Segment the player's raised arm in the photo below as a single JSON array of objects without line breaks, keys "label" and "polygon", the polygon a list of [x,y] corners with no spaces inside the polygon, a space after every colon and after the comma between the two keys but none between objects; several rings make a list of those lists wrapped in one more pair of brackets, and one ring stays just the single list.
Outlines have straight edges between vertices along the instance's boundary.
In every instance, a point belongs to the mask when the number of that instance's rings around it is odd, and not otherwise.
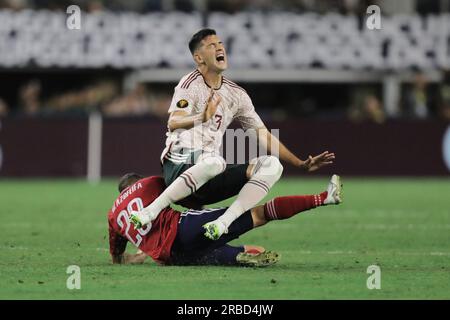
[{"label": "player's raised arm", "polygon": [[217,94],[216,95],[212,89],[211,90],[207,105],[204,111],[200,113],[196,114],[191,114],[187,111],[181,110],[181,109],[189,107],[189,101],[183,99],[179,100],[176,104],[179,110],[171,112],[168,122],[168,127],[171,132],[178,129],[189,129],[193,127],[198,124],[208,121],[216,112],[217,108],[221,101],[221,97]]}]

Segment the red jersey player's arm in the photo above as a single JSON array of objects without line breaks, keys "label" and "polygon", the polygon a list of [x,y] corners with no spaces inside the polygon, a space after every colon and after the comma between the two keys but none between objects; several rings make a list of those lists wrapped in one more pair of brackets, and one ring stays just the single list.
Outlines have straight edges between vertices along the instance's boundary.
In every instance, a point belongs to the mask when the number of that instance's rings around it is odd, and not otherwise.
[{"label": "red jersey player's arm", "polygon": [[140,251],[139,252],[135,254],[123,253],[122,255],[118,256],[113,256],[113,264],[140,264],[144,263],[144,262],[147,257],[147,256],[144,252]]},{"label": "red jersey player's arm", "polygon": [[124,263],[124,254],[126,247],[128,241],[114,230],[110,225],[109,227],[109,238],[110,252],[112,259],[113,264],[119,264]]},{"label": "red jersey player's arm", "polygon": [[112,259],[112,264],[142,264],[147,256],[146,254],[141,251],[135,254],[131,254],[125,253],[125,251],[128,240],[119,234],[110,226],[109,231],[109,236],[110,252]]},{"label": "red jersey player's arm", "polygon": [[214,90],[211,90],[211,93],[204,111],[200,114],[194,115],[188,115],[188,113],[184,111],[178,110],[171,113],[169,117],[168,124],[169,131],[173,131],[179,129],[189,129],[193,127],[198,123],[202,123],[208,121],[214,115],[221,100],[221,96],[214,94]]}]

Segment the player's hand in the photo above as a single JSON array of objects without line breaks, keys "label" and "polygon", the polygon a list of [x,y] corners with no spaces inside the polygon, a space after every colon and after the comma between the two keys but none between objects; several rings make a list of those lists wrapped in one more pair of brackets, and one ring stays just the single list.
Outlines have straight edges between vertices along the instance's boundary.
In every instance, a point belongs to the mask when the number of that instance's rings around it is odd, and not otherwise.
[{"label": "player's hand", "polygon": [[319,155],[313,157],[310,155],[307,160],[302,162],[300,165],[302,167],[307,171],[310,172],[317,170],[322,167],[325,166],[332,164],[335,157],[334,153],[329,153],[327,150]]},{"label": "player's hand", "polygon": [[125,253],[124,256],[124,264],[143,264],[147,256],[145,253],[140,250],[135,254],[131,254]]},{"label": "player's hand", "polygon": [[208,99],[207,105],[203,113],[203,122],[205,122],[209,120],[216,113],[218,105],[220,104],[221,100],[221,99],[220,95],[216,94],[213,89],[211,89],[209,98]]}]

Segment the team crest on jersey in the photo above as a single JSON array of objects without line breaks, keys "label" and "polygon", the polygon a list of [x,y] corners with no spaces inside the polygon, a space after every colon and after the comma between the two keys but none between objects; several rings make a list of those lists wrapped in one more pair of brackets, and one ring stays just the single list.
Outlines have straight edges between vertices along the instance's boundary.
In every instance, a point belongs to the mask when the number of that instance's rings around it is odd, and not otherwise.
[{"label": "team crest on jersey", "polygon": [[188,105],[189,104],[187,100],[183,99],[182,99],[178,101],[176,105],[177,105],[178,108],[186,108]]}]

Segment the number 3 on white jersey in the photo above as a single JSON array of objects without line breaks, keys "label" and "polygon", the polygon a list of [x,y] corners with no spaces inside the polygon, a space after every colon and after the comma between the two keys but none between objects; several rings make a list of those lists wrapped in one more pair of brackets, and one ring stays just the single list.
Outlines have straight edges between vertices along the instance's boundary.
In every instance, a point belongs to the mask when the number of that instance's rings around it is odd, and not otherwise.
[{"label": "number 3 on white jersey", "polygon": [[137,229],[137,233],[133,233],[133,236],[129,234],[131,223],[129,217],[131,212],[135,211],[139,211],[144,208],[143,203],[141,198],[137,197],[128,203],[127,210],[122,210],[119,214],[117,218],[117,223],[120,228],[126,227],[125,233],[127,238],[136,246],[139,246],[142,241],[142,237],[149,233],[152,225],[150,223],[143,227],[139,229]]}]

